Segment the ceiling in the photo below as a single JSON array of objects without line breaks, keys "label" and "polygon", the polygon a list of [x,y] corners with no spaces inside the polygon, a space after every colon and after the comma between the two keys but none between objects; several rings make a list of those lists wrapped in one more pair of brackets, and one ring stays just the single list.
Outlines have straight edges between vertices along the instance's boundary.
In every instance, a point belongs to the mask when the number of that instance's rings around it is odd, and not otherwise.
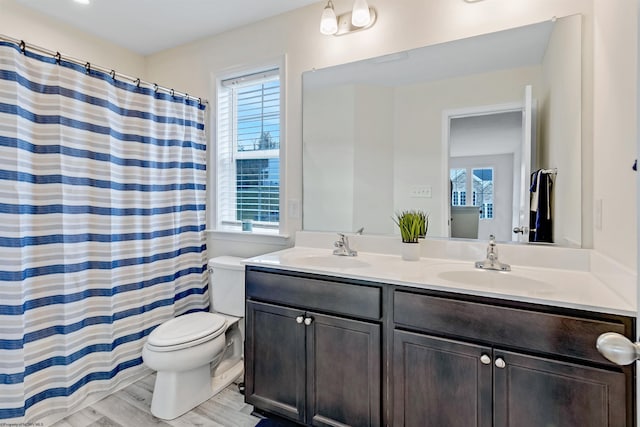
[{"label": "ceiling", "polygon": [[[318,0],[92,0],[89,5],[80,4],[72,0],[14,0],[19,4],[60,20],[79,29],[143,55],[148,55],[153,53],[258,21],[318,2]],[[322,14],[323,5],[318,3],[318,17]]]}]

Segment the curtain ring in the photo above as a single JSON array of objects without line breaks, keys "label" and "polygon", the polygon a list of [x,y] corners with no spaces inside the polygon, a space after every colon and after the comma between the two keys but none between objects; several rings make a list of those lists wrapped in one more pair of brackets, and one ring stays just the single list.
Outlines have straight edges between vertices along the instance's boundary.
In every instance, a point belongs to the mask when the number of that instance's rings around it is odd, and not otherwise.
[{"label": "curtain ring", "polygon": [[116,79],[116,74],[115,70],[112,69],[110,73],[111,78],[114,80]]},{"label": "curtain ring", "polygon": [[61,61],[61,56],[60,52],[56,52],[56,54],[54,56],[55,59],[57,64],[60,65]]},{"label": "curtain ring", "polygon": [[185,98],[185,102],[188,103],[189,99],[189,94],[187,93],[185,93],[184,98]]},{"label": "curtain ring", "polygon": [[170,92],[171,97],[175,97],[175,90],[173,89],[171,89]]},{"label": "curtain ring", "polygon": [[153,85],[153,89],[155,93],[157,93],[159,89],[159,87],[157,83],[154,83]]},{"label": "curtain ring", "polygon": [[90,74],[91,70],[91,66],[90,62],[87,62],[85,65],[86,74]]},{"label": "curtain ring", "polygon": [[21,51],[22,54],[25,54],[26,50],[26,42],[25,44],[24,40],[20,40],[19,47]]},{"label": "curtain ring", "polygon": [[141,82],[140,78],[137,78],[134,82],[137,88],[138,87],[139,89]]},{"label": "curtain ring", "polygon": [[202,98],[200,97],[199,96],[198,101],[199,106],[202,106]]}]

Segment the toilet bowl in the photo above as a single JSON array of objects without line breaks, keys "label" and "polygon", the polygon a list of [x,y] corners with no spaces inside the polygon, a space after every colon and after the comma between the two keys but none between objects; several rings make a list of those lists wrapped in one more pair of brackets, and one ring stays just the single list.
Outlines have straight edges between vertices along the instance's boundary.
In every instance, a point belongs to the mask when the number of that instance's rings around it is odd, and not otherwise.
[{"label": "toilet bowl", "polygon": [[211,276],[210,284],[211,312],[194,312],[171,319],[158,326],[149,336],[142,350],[142,357],[145,364],[157,372],[151,406],[151,413],[158,418],[170,420],[176,418],[207,400],[243,374],[243,351],[244,283],[244,270],[239,258],[229,257],[212,258],[209,263]]}]

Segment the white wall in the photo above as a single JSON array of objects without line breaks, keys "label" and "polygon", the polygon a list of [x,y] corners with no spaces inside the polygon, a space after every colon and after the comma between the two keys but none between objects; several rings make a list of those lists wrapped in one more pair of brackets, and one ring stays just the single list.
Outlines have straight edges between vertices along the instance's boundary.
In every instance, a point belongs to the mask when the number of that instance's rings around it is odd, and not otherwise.
[{"label": "white wall", "polygon": [[381,234],[392,234],[395,228],[392,218],[393,212],[389,211],[389,207],[393,205],[393,164],[390,160],[393,155],[393,124],[388,118],[393,116],[393,89],[388,87],[356,86],[355,130],[354,146],[355,153],[352,171],[354,178],[353,217],[352,228],[346,231],[352,231],[362,228]]},{"label": "white wall", "polygon": [[453,118],[450,124],[450,142],[449,153],[450,157],[465,156],[473,156],[512,153],[520,150],[522,137],[522,110],[517,111],[502,112]]},{"label": "white wall", "polygon": [[307,91],[303,113],[304,124],[303,145],[305,164],[304,184],[305,194],[303,203],[305,228],[311,230],[326,230],[344,232],[352,232],[364,227],[368,233],[383,234],[393,234],[392,211],[382,214],[388,207],[393,205],[393,165],[391,161],[393,154],[393,123],[389,119],[393,113],[393,88],[379,86],[344,85],[319,88]]},{"label": "white wall", "polygon": [[58,51],[62,54],[115,70],[134,77],[144,78],[145,60],[143,56],[90,35],[61,22],[55,20],[17,4],[10,0],[0,0],[0,34],[17,39],[54,51]]},{"label": "white wall", "polygon": [[[579,34],[582,23],[579,17],[567,20],[564,26],[555,26],[543,62],[542,96],[538,105],[538,113],[540,117],[540,146],[538,167],[559,169],[555,180],[554,189],[555,195],[553,213],[554,220],[553,240],[563,245],[580,247],[582,240],[582,216],[575,215],[583,210],[591,212],[591,198],[583,201],[580,193],[574,190],[581,187],[582,165],[581,126],[581,113],[580,106],[582,82],[575,77],[580,75],[582,52],[581,40],[573,35]],[[590,245],[592,240],[590,236],[588,240]],[[578,126],[568,125],[574,123]]]},{"label": "white wall", "polygon": [[309,93],[311,100],[304,112],[304,117],[313,117],[315,120],[306,120],[309,125],[305,130],[304,156],[310,160],[304,165],[310,173],[305,175],[304,187],[308,190],[308,196],[304,200],[304,209],[306,213],[306,221],[312,224],[327,224],[334,231],[352,231],[353,224],[354,186],[355,130],[354,116],[355,112],[355,88],[351,86],[330,87]]},{"label": "white wall", "polygon": [[593,196],[595,206],[602,205],[601,221],[597,221],[598,213],[594,210],[594,247],[599,251],[619,261],[624,265],[637,270],[637,216],[635,195],[636,191],[636,174],[631,167],[637,156],[636,110],[637,40],[637,2],[632,0],[595,0],[594,46],[593,127],[594,142],[593,169]]}]

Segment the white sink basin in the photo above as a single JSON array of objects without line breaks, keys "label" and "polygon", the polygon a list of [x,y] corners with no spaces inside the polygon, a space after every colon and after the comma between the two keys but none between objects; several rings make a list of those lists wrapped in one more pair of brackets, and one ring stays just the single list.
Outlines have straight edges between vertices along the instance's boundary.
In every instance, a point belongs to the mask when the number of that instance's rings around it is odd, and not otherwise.
[{"label": "white sink basin", "polygon": [[512,289],[516,288],[527,289],[536,292],[543,292],[547,290],[551,290],[551,286],[548,283],[522,276],[512,272],[504,272],[476,269],[478,270],[456,270],[440,272],[437,276],[442,279],[452,282],[492,289]]},{"label": "white sink basin", "polygon": [[336,268],[362,268],[370,266],[370,264],[355,257],[340,256],[332,255],[319,255],[317,256],[309,256],[301,258],[299,261],[303,264],[315,267]]}]

